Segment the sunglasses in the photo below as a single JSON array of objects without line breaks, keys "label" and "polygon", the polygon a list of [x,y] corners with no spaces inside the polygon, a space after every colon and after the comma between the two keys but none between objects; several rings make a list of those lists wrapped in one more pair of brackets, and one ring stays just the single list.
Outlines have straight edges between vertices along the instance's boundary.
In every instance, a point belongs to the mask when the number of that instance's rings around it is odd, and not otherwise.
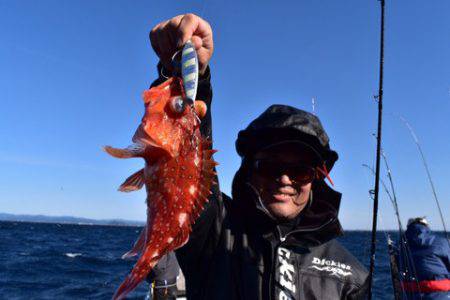
[{"label": "sunglasses", "polygon": [[304,184],[312,182],[316,178],[317,172],[315,168],[311,166],[305,164],[299,163],[287,163],[278,161],[263,159],[259,159],[254,161],[253,168],[258,174],[267,177],[277,178],[284,174],[288,175],[295,182]]},{"label": "sunglasses", "polygon": [[327,178],[333,186],[334,185],[324,164],[322,168],[320,167],[315,167],[302,163],[289,163],[272,160],[264,159],[258,159],[253,162],[253,170],[257,172],[259,175],[270,178],[277,178],[285,174],[289,176],[293,181],[299,184],[305,184],[310,183],[316,179],[323,178]]}]

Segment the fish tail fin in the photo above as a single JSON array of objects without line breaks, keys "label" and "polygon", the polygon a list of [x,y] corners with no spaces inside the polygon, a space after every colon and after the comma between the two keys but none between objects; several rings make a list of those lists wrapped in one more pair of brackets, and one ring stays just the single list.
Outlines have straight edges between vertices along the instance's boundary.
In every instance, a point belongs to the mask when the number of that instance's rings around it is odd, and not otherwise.
[{"label": "fish tail fin", "polygon": [[105,146],[104,145],[103,150],[112,156],[118,158],[127,158],[138,157],[142,157],[145,151],[145,146],[140,144],[133,144],[123,149],[116,148],[109,146]]},{"label": "fish tail fin", "polygon": [[117,300],[124,299],[126,295],[132,291],[146,278],[148,274],[160,259],[162,255],[159,254],[158,251],[150,248],[147,248],[136,264],[131,272],[122,283],[116,291],[113,297],[113,300]]},{"label": "fish tail fin", "polygon": [[130,176],[122,183],[118,190],[122,192],[130,192],[135,191],[141,189],[144,184],[144,169],[141,169]]}]

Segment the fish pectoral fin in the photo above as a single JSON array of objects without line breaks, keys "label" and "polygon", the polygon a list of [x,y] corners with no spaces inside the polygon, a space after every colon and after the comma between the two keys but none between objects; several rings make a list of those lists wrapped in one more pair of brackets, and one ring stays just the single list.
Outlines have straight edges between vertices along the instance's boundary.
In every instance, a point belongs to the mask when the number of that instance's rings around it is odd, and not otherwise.
[{"label": "fish pectoral fin", "polygon": [[141,169],[130,176],[121,184],[118,190],[122,192],[129,192],[136,191],[142,188],[144,184],[144,169]]},{"label": "fish pectoral fin", "polygon": [[104,151],[111,155],[112,156],[118,158],[127,158],[138,157],[142,157],[145,152],[145,146],[141,144],[135,143],[123,149],[111,147],[112,146],[105,146],[103,147]]}]

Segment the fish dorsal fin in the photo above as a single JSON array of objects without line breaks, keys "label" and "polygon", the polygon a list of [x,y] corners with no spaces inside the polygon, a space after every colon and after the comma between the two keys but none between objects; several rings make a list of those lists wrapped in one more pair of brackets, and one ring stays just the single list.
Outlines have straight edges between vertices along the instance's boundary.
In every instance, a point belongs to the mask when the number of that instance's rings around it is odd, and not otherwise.
[{"label": "fish dorsal fin", "polygon": [[144,184],[144,169],[141,169],[130,176],[122,183],[118,190],[122,192],[130,192],[138,190],[142,188]]},{"label": "fish dorsal fin", "polygon": [[212,142],[207,139],[203,139],[201,144],[202,146],[202,164],[201,177],[199,189],[191,215],[191,219],[192,217],[195,221],[203,210],[205,204],[208,200],[208,197],[212,194],[211,189],[212,185],[217,184],[216,177],[216,173],[213,168],[219,164],[213,160],[212,155],[218,151],[210,149]]}]

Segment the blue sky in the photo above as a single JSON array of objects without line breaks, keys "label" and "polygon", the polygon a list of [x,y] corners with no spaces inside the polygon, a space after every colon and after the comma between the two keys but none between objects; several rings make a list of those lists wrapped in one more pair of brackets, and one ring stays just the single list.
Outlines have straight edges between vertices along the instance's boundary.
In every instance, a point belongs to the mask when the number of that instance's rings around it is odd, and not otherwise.
[{"label": "blue sky", "polygon": [[[272,103],[283,103],[311,111],[311,98],[316,97],[316,110],[331,138],[331,145],[341,156],[332,173],[336,190],[343,193],[340,217],[345,229],[370,228],[372,203],[367,194],[374,180],[361,163],[373,164],[375,151],[376,107],[373,97],[378,90],[379,28],[379,2],[374,0],[330,1],[230,1],[209,0],[195,1],[120,1],[116,0],[78,1],[16,1],[0,0],[0,100],[0,212],[27,214],[70,215],[97,218],[145,219],[145,192],[126,194],[115,191],[122,180],[142,166],[142,160],[117,160],[107,156],[101,149],[101,145],[127,146],[143,113],[141,94],[156,76],[155,67],[157,59],[148,42],[148,31],[160,21],[185,12],[196,12],[211,23],[215,38],[215,52],[211,62],[214,92],[213,109],[213,130],[221,188],[229,194],[232,177],[241,162],[234,149],[236,133]],[[397,0],[387,1],[386,22],[384,147],[390,160],[399,200],[400,212],[405,221],[410,216],[425,215],[429,217],[433,228],[441,228],[435,204],[416,148],[408,132],[395,115],[404,115],[416,130],[429,163],[446,220],[450,226],[450,188],[448,181],[450,162],[449,124],[450,104],[450,1]],[[395,228],[395,221],[391,205],[382,193],[380,208],[380,228]]]}]

